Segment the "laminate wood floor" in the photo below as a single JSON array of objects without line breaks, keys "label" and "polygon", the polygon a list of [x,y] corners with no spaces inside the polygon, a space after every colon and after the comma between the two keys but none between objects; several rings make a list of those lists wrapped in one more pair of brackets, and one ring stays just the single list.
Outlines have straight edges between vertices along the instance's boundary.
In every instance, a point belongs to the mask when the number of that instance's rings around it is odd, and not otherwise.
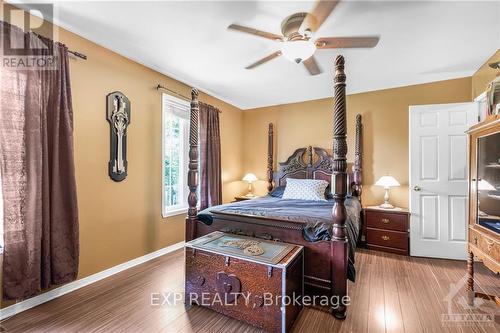
[{"label": "laminate wood floor", "polygon": [[[294,332],[500,332],[500,309],[487,300],[475,309],[466,309],[462,306],[465,295],[465,284],[460,282],[465,274],[465,262],[434,259],[408,257],[360,249],[356,252],[357,282],[349,284],[349,293],[352,299],[346,321],[336,320],[327,313],[315,309],[307,308],[302,311],[293,328]],[[151,306],[151,293],[183,291],[184,252],[180,250],[130,269],[24,312],[2,322],[1,327],[8,332],[246,332],[261,332],[258,329],[203,308],[195,306],[186,310],[183,305],[171,306]],[[492,274],[480,264],[476,264],[476,284],[486,292],[500,294],[500,278]],[[465,315],[490,314],[495,321],[455,323],[442,321],[444,315],[449,313],[459,315],[453,318],[460,319]],[[450,290],[450,285],[458,283],[458,292],[448,303],[446,297]]]}]

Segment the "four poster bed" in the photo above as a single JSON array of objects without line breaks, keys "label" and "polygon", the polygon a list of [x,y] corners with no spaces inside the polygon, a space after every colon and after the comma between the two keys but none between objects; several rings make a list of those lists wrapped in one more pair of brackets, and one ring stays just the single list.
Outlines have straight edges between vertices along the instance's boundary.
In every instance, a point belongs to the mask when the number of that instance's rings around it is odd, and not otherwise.
[{"label": "four poster bed", "polygon": [[[347,163],[346,116],[344,58],[338,55],[335,61],[334,98],[333,157],[325,149],[317,147],[298,148],[285,162],[280,163],[277,172],[273,172],[273,124],[269,124],[268,141],[268,196],[260,198],[212,207],[201,212],[197,211],[198,161],[198,111],[197,90],[193,89],[192,94],[190,124],[190,141],[188,183],[190,191],[188,200],[189,208],[186,223],[186,241],[191,240],[217,230],[301,245],[305,248],[304,275],[304,286],[306,295],[316,295],[337,296],[340,301],[347,293],[347,278],[354,280],[354,249],[360,230],[362,176],[361,159],[361,137],[362,127],[360,114],[356,118],[356,133],[355,160],[352,165]],[[319,179],[329,181],[331,189],[331,197],[324,201],[283,200],[280,196],[288,178],[311,179]],[[347,308],[342,302],[340,306],[331,307],[332,314],[338,318],[345,318]]]}]

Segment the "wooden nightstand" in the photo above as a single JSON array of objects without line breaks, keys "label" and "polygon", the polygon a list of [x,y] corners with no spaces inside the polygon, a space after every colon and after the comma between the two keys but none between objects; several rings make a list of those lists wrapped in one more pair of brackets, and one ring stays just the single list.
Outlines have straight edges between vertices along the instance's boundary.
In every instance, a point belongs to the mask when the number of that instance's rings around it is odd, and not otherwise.
[{"label": "wooden nightstand", "polygon": [[232,202],[242,201],[254,199],[259,197],[256,196],[252,197],[242,196],[237,196],[233,198],[236,199]]},{"label": "wooden nightstand", "polygon": [[366,244],[369,249],[373,249],[405,255],[409,255],[409,213],[406,209],[397,208],[390,210],[382,209],[375,206],[364,208],[364,225],[366,237]]}]

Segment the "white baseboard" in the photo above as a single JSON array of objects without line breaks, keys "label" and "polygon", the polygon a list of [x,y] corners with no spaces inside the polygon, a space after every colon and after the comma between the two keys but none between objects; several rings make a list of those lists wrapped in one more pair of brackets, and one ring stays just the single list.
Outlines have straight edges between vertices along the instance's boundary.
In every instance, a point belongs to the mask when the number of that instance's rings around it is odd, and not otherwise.
[{"label": "white baseboard", "polygon": [[89,276],[66,284],[41,294],[20,302],[14,304],[0,310],[0,320],[7,318],[46,302],[83,287],[98,281],[135,266],[185,247],[184,246],[184,241],[171,245],[156,251],[134,259]]}]

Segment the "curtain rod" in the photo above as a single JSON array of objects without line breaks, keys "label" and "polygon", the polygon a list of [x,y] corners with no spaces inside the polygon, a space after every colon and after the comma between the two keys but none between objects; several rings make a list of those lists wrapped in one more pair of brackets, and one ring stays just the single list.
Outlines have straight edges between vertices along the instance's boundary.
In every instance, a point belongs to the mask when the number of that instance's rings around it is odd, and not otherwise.
[{"label": "curtain rod", "polygon": [[[73,51],[68,49],[68,53],[72,54],[73,55],[84,60],[87,60],[87,56],[85,54],[75,51]],[[51,40],[37,33],[33,32],[31,33],[33,34],[39,38],[43,40]]]},{"label": "curtain rod", "polygon": [[[156,87],[157,90],[163,90],[167,92],[171,95],[175,96],[187,101],[191,102],[191,98],[189,98],[181,94],[174,91],[159,84]],[[218,109],[216,110],[220,113],[222,113],[222,111]]]},{"label": "curtain rod", "polygon": [[86,55],[79,52],[75,51],[68,50],[68,53],[73,54],[75,56],[84,60],[87,60],[87,56]]},{"label": "curtain rod", "polygon": [[158,90],[164,90],[168,92],[170,94],[178,97],[182,99],[190,102],[191,100],[191,98],[189,98],[170,89],[163,86],[159,84],[158,84],[156,88]]}]

